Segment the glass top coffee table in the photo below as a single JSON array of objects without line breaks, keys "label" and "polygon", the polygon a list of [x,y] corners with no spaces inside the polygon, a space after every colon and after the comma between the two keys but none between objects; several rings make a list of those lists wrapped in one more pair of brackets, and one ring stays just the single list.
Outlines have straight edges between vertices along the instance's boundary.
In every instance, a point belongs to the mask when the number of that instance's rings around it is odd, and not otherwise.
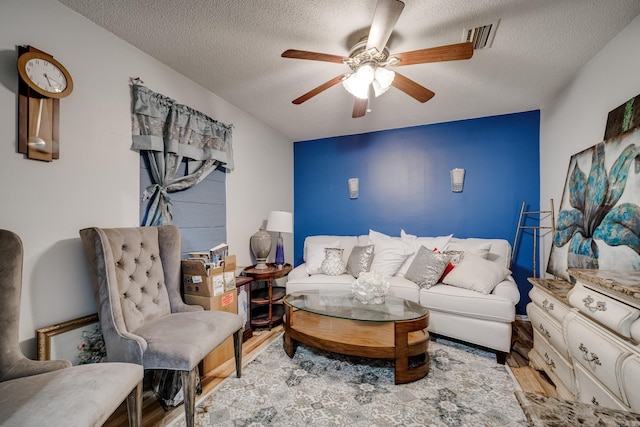
[{"label": "glass top coffee table", "polygon": [[[298,343],[303,343],[320,349],[337,353],[361,357],[395,359],[395,384],[412,382],[426,376],[429,371],[428,341],[429,337],[427,330],[429,315],[429,310],[416,303],[396,297],[387,296],[384,304],[374,305],[362,304],[348,291],[313,290],[288,294],[283,300],[285,311],[285,319],[284,348],[289,357],[293,357]],[[409,364],[409,358],[415,356],[417,363]]]}]

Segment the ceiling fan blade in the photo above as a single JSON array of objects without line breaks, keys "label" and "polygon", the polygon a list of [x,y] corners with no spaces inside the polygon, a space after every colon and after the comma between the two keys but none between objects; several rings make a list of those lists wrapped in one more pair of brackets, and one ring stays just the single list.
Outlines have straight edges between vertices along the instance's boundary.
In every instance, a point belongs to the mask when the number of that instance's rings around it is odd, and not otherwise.
[{"label": "ceiling fan blade", "polygon": [[322,92],[327,89],[341,82],[343,78],[343,75],[340,75],[315,88],[294,100],[293,99],[292,103],[298,105],[306,101]]},{"label": "ceiling fan blade", "polygon": [[417,64],[438,62],[458,60],[468,59],[472,57],[474,51],[472,43],[468,42],[418,50],[392,55],[392,57],[398,58],[401,62],[396,66],[401,66]]},{"label": "ceiling fan blade", "polygon": [[396,72],[392,85],[422,103],[426,102],[432,98],[435,94],[435,93],[412,80]]},{"label": "ceiling fan blade", "polygon": [[280,57],[288,58],[320,61],[338,63],[342,64],[344,60],[348,60],[350,58],[340,57],[342,56],[314,52],[290,49],[282,53]]},{"label": "ceiling fan blade", "polygon": [[374,47],[380,52],[382,52],[397,22],[404,7],[404,3],[399,0],[378,0],[374,14],[367,41],[366,50]]},{"label": "ceiling fan blade", "polygon": [[353,109],[352,118],[357,118],[365,116],[367,108],[368,103],[368,99],[363,99],[355,97],[354,107]]}]

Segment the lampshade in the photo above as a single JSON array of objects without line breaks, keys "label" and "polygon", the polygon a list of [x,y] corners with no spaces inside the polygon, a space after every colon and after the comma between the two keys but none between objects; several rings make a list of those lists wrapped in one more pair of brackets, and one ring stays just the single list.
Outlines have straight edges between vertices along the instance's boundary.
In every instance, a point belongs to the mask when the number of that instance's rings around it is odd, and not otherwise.
[{"label": "lampshade", "polygon": [[268,218],[267,225],[267,230],[275,232],[292,233],[293,232],[292,221],[292,213],[283,211],[271,211]]},{"label": "lampshade", "polygon": [[292,222],[292,213],[281,211],[271,211],[268,218],[267,225],[267,230],[269,231],[278,232],[277,244],[276,249],[275,264],[278,269],[282,269],[285,262],[283,242],[282,233],[293,233]]}]

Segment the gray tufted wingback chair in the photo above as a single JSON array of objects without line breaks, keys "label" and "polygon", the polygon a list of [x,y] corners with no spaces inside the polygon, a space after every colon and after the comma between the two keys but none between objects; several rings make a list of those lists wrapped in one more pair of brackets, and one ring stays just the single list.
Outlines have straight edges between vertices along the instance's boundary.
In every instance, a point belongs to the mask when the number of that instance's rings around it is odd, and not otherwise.
[{"label": "gray tufted wingback chair", "polygon": [[210,352],[232,335],[234,339],[236,370],[237,377],[241,375],[242,320],[238,315],[220,311],[204,311],[201,306],[185,305],[180,294],[181,278],[181,236],[178,228],[172,224],[156,227],[107,228],[88,228],[79,231],[81,237],[98,307],[98,312],[107,350],[108,361],[125,361],[143,365],[145,369],[160,369],[180,371],[183,383],[186,424],[192,427],[194,420],[196,375],[198,363]]},{"label": "gray tufted wingback chair", "polygon": [[70,367],[71,363],[65,360],[49,361],[36,361],[28,359],[22,354],[19,345],[19,323],[21,300],[23,248],[20,238],[12,231],[0,230],[0,317],[0,425],[25,426],[101,426],[126,398],[129,412],[129,425],[141,426],[141,403],[143,370],[139,365],[128,363],[100,363]]}]

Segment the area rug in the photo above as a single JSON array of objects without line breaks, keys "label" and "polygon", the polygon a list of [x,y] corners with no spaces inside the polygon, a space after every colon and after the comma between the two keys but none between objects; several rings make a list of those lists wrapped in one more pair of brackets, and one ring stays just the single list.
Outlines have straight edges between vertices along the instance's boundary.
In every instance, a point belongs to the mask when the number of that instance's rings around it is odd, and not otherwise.
[{"label": "area rug", "polygon": [[[457,343],[441,340],[430,342],[431,369],[427,377],[409,384],[394,385],[393,361],[358,358],[339,355],[300,345],[293,359],[287,356],[282,347],[282,338],[278,338],[244,368],[242,378],[231,376],[199,401],[196,411],[196,426],[473,426],[529,426],[515,396],[516,385],[506,366],[497,364],[493,354]],[[180,427],[185,425],[183,417],[170,425]]]}]

